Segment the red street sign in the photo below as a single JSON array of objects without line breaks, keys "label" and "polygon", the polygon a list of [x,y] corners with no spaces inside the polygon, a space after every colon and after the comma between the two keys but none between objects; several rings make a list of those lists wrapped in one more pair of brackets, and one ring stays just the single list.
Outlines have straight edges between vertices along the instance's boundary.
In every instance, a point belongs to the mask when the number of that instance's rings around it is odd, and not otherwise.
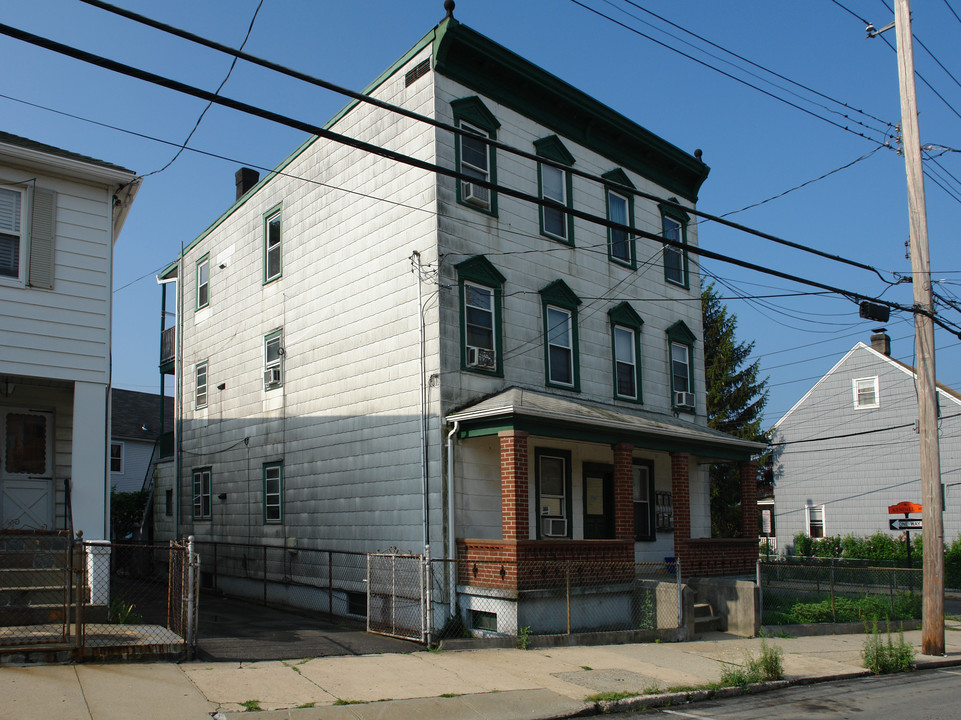
[{"label": "red street sign", "polygon": [[895,505],[888,506],[888,514],[915,513],[922,513],[922,505],[916,504],[909,502],[901,502]]}]

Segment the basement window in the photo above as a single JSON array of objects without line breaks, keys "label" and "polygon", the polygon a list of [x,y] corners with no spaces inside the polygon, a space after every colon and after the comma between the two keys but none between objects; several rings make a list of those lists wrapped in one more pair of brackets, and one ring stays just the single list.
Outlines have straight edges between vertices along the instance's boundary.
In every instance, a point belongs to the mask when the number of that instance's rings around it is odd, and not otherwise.
[{"label": "basement window", "polygon": [[488,631],[493,632],[497,632],[497,617],[496,613],[475,610],[471,610],[471,625],[472,629]]}]

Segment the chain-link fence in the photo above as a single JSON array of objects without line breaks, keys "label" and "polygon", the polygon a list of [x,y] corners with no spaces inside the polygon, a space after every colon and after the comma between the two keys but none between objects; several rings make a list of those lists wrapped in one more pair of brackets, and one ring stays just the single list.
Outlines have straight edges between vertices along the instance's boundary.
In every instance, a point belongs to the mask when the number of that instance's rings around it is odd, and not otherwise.
[{"label": "chain-link fence", "polygon": [[892,567],[874,567],[864,561],[824,560],[814,562],[758,562],[757,581],[760,588],[762,625],[777,625],[832,622],[837,623],[919,619],[921,615],[922,570]]},{"label": "chain-link fence", "polygon": [[561,635],[621,631],[650,631],[653,638],[658,630],[674,630],[682,625],[680,572],[678,566],[655,563],[529,560],[525,561],[438,560],[431,563],[431,596],[442,617],[433,617],[434,639],[500,637],[520,638],[537,635]]}]

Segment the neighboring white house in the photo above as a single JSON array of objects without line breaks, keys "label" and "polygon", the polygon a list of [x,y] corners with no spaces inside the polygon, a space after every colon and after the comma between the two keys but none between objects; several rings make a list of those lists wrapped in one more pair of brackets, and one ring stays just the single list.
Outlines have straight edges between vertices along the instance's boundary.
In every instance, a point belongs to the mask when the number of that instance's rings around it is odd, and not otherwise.
[{"label": "neighboring white house", "polygon": [[160,395],[113,388],[111,395],[110,481],[112,490],[119,492],[133,492],[149,489],[154,468],[159,457],[159,444],[163,434],[173,430],[173,397],[163,397],[163,408]]},{"label": "neighboring white house", "polygon": [[82,530],[86,539],[109,538],[109,473],[108,458],[113,248],[140,183],[133,171],[0,131],[0,399],[0,529],[5,530]]},{"label": "neighboring white house", "polygon": [[[769,528],[780,553],[790,552],[795,534],[804,532],[812,537],[855,535],[868,536],[880,531],[903,534],[889,529],[889,519],[903,519],[903,515],[888,515],[888,507],[905,501],[921,505],[920,459],[916,378],[914,369],[890,357],[890,337],[881,329],[871,336],[871,346],[859,342],[774,425],[774,498],[760,503],[761,529]],[[961,393],[938,383],[937,392],[940,413],[939,428],[941,473],[944,490],[944,537],[951,542],[961,530]]]},{"label": "neighboring white house", "polygon": [[[174,376],[178,438],[175,460],[161,465],[154,523],[157,532],[212,541],[369,552],[393,548],[443,557],[519,560],[555,557],[628,561],[682,557],[685,575],[753,572],[758,546],[753,536],[755,472],[750,459],[762,446],[712,431],[706,421],[699,275],[686,250],[697,245],[697,226],[690,214],[708,166],[530,62],[448,17],[374,81],[364,93],[458,128],[460,134],[354,100],[324,128],[459,173],[451,177],[313,136],[264,179],[238,172],[238,199],[161,274],[166,312],[176,308],[176,323],[165,331],[161,371]],[[711,542],[707,462],[741,461],[748,502],[744,540]],[[523,151],[527,158],[487,143],[489,139]],[[586,213],[617,226],[598,224],[575,214]],[[658,236],[680,242],[665,248]]]}]

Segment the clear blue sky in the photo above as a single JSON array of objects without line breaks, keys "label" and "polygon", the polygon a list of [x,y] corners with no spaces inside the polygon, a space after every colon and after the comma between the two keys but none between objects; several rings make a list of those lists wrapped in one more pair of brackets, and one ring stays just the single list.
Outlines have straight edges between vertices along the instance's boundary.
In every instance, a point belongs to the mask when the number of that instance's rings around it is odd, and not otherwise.
[{"label": "clear blue sky", "polygon": [[[881,27],[894,18],[882,0],[807,0],[803,2],[609,0],[457,0],[456,18],[583,90],[690,153],[699,147],[712,171],[701,192],[698,209],[720,215],[757,203],[843,166],[878,148],[879,130],[900,119],[896,56],[880,39],[866,40],[862,17]],[[115,251],[113,381],[117,388],[158,391],[160,292],[153,276],[234,200],[233,173],[242,165],[273,167],[305,138],[300,132],[213,106],[189,146],[230,159],[223,160],[186,150],[169,169],[146,178]],[[0,113],[2,130],[113,162],[145,175],[164,166],[176,151],[169,145],[25,105],[25,101],[177,144],[185,139],[206,103],[0,36]],[[245,51],[359,91],[444,17],[443,0],[264,0]],[[852,166],[770,202],[729,217],[750,227],[877,266],[886,279],[911,270],[905,255],[908,221],[903,157],[883,147]],[[867,340],[875,323],[859,319],[856,305],[845,299],[804,296],[745,300],[740,297],[805,292],[808,287],[705,260],[704,281],[720,277],[719,292],[738,319],[738,338],[756,341],[755,353],[771,386],[766,422],[773,424],[858,340]],[[222,82],[231,59],[72,0],[5,2],[2,22],[212,91]],[[961,0],[914,1],[914,32],[953,77],[916,44],[917,69],[945,100],[918,82],[922,143],[961,150],[961,20]],[[702,247],[862,293],[911,304],[910,285],[891,287],[872,273],[801,254],[704,221],[698,233]],[[937,291],[949,298],[961,298],[961,253],[955,236],[961,224],[961,153],[932,150],[927,166],[948,190],[926,181],[931,255]],[[221,94],[320,124],[342,107],[345,99],[239,62]],[[243,40],[258,0],[115,0],[119,5],[235,47]],[[961,340],[940,329],[936,332],[938,380],[961,389]],[[913,319],[896,313],[888,324],[895,357],[913,364]],[[785,77],[778,79],[649,15],[637,5]],[[700,60],[691,60],[585,8],[582,4]],[[805,112],[708,68],[717,67],[809,111]],[[871,141],[813,116],[811,112],[872,137]],[[959,310],[941,309],[947,319],[961,323]]]}]

